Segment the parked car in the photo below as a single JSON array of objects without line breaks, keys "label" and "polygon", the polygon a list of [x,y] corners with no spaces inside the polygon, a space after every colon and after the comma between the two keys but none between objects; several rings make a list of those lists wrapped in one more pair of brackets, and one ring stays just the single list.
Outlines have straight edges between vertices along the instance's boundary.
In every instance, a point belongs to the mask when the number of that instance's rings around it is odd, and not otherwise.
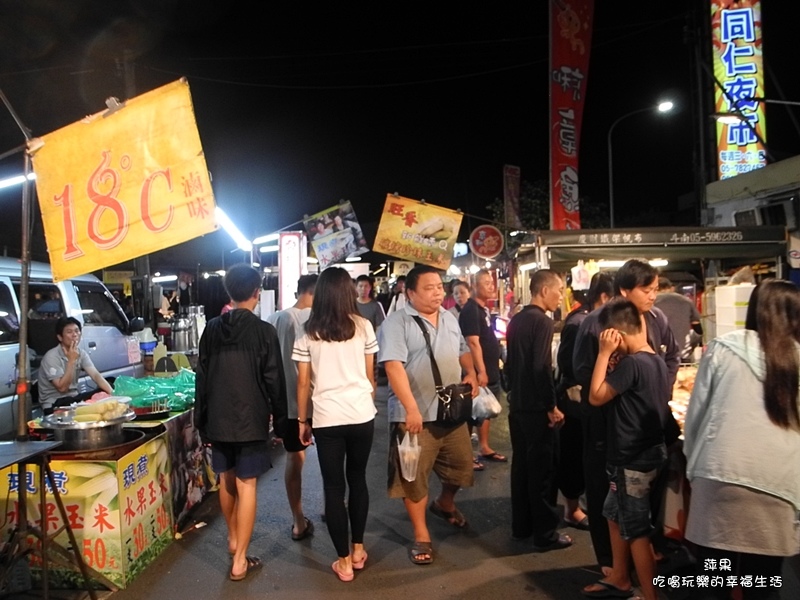
[{"label": "parked car", "polygon": [[[55,332],[56,321],[63,316],[76,317],[82,324],[82,338],[79,346],[88,353],[96,367],[107,379],[123,375],[141,377],[144,371],[137,339],[131,333],[143,329],[143,319],[134,319],[130,322],[112,295],[100,280],[90,274],[55,283],[48,264],[32,263],[30,273],[28,319],[28,352],[33,408],[37,407],[38,395],[36,382],[39,363],[44,354],[58,343]],[[18,259],[0,258],[0,439],[9,439],[15,435],[19,402],[16,394],[17,364],[19,350],[20,290],[21,267]],[[85,376],[79,382],[79,390],[83,391],[91,380]]]}]

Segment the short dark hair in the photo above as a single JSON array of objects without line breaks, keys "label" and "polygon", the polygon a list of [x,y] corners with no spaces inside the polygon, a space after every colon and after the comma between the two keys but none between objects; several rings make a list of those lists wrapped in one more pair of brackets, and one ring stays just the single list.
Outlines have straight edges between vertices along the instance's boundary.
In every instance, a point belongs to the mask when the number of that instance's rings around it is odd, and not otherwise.
[{"label": "short dark hair", "polygon": [[615,294],[619,295],[621,290],[632,290],[638,287],[651,285],[658,276],[658,271],[647,262],[639,259],[630,259],[616,273],[614,281]]},{"label": "short dark hair", "polygon": [[405,281],[406,290],[415,290],[419,279],[422,275],[431,273],[438,275],[441,279],[441,271],[429,265],[421,265],[410,270],[407,275]]},{"label": "short dark hair", "polygon": [[255,291],[261,287],[261,276],[257,270],[248,264],[243,263],[239,263],[228,269],[224,278],[224,286],[231,299],[235,302],[243,302],[253,297]]},{"label": "short dark hair", "polygon": [[532,296],[536,296],[541,292],[542,288],[551,284],[555,280],[561,280],[557,273],[549,269],[540,269],[532,274],[529,287],[530,292]]},{"label": "short dark hair", "polygon": [[467,281],[460,280],[456,279],[451,281],[451,288],[452,292],[455,292],[456,287],[461,286],[465,287],[469,293],[470,291],[471,293],[471,288]]},{"label": "short dark hair", "polygon": [[614,295],[614,281],[611,274],[600,272],[593,275],[591,281],[589,290],[585,294],[585,298],[590,307],[593,307],[600,299],[603,293],[610,298]]},{"label": "short dark hair", "polygon": [[55,330],[57,336],[61,336],[66,326],[71,325],[76,325],[81,332],[82,326],[79,320],[73,317],[60,317],[56,323]]},{"label": "short dark hair", "polygon": [[611,300],[603,306],[599,315],[599,324],[603,329],[612,328],[620,330],[626,333],[639,333],[641,330],[641,319],[639,311],[634,303],[622,297],[618,297]]},{"label": "short dark hair", "polygon": [[659,291],[663,291],[674,287],[673,283],[666,277],[660,276],[658,279],[658,285]]},{"label": "short dark hair", "polygon": [[315,288],[318,278],[318,274],[310,274],[308,275],[304,275],[299,278],[297,288],[297,295],[299,296],[306,293],[314,293]]},{"label": "short dark hair", "polygon": [[355,282],[357,286],[361,281],[369,283],[370,289],[369,298],[374,300],[375,290],[375,285],[374,278],[368,275],[362,274],[357,277]]}]

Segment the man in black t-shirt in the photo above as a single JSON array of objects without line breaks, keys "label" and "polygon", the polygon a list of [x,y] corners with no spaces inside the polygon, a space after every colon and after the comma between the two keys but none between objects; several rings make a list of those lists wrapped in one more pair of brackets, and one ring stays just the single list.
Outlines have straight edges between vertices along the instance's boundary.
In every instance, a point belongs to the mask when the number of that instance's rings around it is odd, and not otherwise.
[{"label": "man in black t-shirt", "polygon": [[540,552],[565,548],[572,544],[571,538],[556,531],[562,519],[551,500],[554,482],[556,431],[563,424],[564,416],[557,407],[552,362],[553,321],[546,313],[556,311],[562,300],[564,285],[559,276],[551,270],[542,269],[533,274],[530,281],[531,303],[512,318],[507,330],[508,358],[506,368],[510,389],[508,396],[509,412],[509,431],[512,449],[512,460],[510,477],[511,495],[511,518],[512,538],[522,539],[532,536],[535,549]]},{"label": "man in black t-shirt", "polygon": [[[670,397],[669,377],[666,364],[649,344],[637,306],[632,301],[620,298],[611,301],[602,308],[598,319],[603,330],[599,338],[599,351],[591,379],[589,403],[593,406],[609,405],[607,425],[607,470],[609,481],[609,490],[602,512],[607,519],[612,546],[613,565],[610,573],[598,582],[583,589],[586,595],[606,594],[622,597],[631,590],[628,559],[629,551],[632,556],[644,597],[649,600],[658,598],[653,582],[656,572],[656,565],[649,536],[653,531],[650,496],[654,492],[659,473],[666,463],[665,427],[669,416],[668,402]],[[613,371],[608,372],[610,359],[616,352],[620,357]]]},{"label": "man in black t-shirt", "polygon": [[[459,314],[459,324],[463,335],[469,347],[477,373],[479,386],[486,387],[499,399],[501,393],[499,364],[500,356],[499,343],[491,326],[490,315],[486,302],[495,297],[495,285],[491,272],[481,269],[476,275],[472,298],[467,301]],[[481,459],[486,461],[507,462],[507,457],[494,451],[489,444],[490,420],[486,419],[477,427]]]}]

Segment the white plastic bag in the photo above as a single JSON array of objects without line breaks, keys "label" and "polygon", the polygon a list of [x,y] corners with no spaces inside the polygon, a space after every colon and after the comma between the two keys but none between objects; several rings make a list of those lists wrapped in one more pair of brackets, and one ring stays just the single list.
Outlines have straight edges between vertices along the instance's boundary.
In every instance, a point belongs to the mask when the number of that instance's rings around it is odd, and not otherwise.
[{"label": "white plastic bag", "polygon": [[472,418],[478,420],[483,420],[497,417],[502,411],[502,406],[488,387],[480,387],[478,395],[473,398]]},{"label": "white plastic bag", "polygon": [[417,434],[410,434],[406,432],[401,442],[398,438],[398,450],[401,474],[405,480],[410,482],[415,480],[417,472],[421,450],[421,448],[418,444]]}]

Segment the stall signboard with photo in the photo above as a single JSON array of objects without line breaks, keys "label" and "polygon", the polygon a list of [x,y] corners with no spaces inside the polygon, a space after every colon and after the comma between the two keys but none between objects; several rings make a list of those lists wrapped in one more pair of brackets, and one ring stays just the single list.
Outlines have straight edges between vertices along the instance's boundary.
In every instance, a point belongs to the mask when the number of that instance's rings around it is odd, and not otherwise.
[{"label": "stall signboard with photo", "polygon": [[188,83],[182,79],[121,103],[112,98],[107,101],[110,108],[34,140],[30,144],[37,190],[53,276],[56,281],[91,272],[172,246],[216,230],[215,201],[197,127]]},{"label": "stall signboard with photo", "polygon": [[338,262],[344,262],[347,258],[359,256],[369,250],[367,243],[350,202],[344,202],[325,210],[304,218],[304,226],[319,263],[319,268],[323,269]]},{"label": "stall signboard with photo", "polygon": [[400,196],[388,194],[379,225],[373,250],[399,259],[427,265],[444,270],[449,267],[463,216],[460,212]]},{"label": "stall signboard with photo", "polygon": [[[128,453],[118,460],[52,460],[50,466],[72,530],[85,563],[120,588],[126,587],[172,540],[172,520],[170,478],[166,434],[163,433]],[[50,535],[57,534],[54,540],[64,548],[69,547],[69,540],[48,481],[46,485],[46,514],[41,516],[39,500],[39,466],[29,465],[22,476],[16,466],[0,470],[0,507],[6,517],[0,533],[5,540],[16,525],[18,507],[15,498],[20,485],[26,485],[29,519]],[[49,567],[51,585],[64,588],[80,587],[83,578],[78,571]],[[42,566],[39,555],[29,554],[30,564],[36,570]],[[40,543],[31,536],[28,541],[32,546]]]}]

